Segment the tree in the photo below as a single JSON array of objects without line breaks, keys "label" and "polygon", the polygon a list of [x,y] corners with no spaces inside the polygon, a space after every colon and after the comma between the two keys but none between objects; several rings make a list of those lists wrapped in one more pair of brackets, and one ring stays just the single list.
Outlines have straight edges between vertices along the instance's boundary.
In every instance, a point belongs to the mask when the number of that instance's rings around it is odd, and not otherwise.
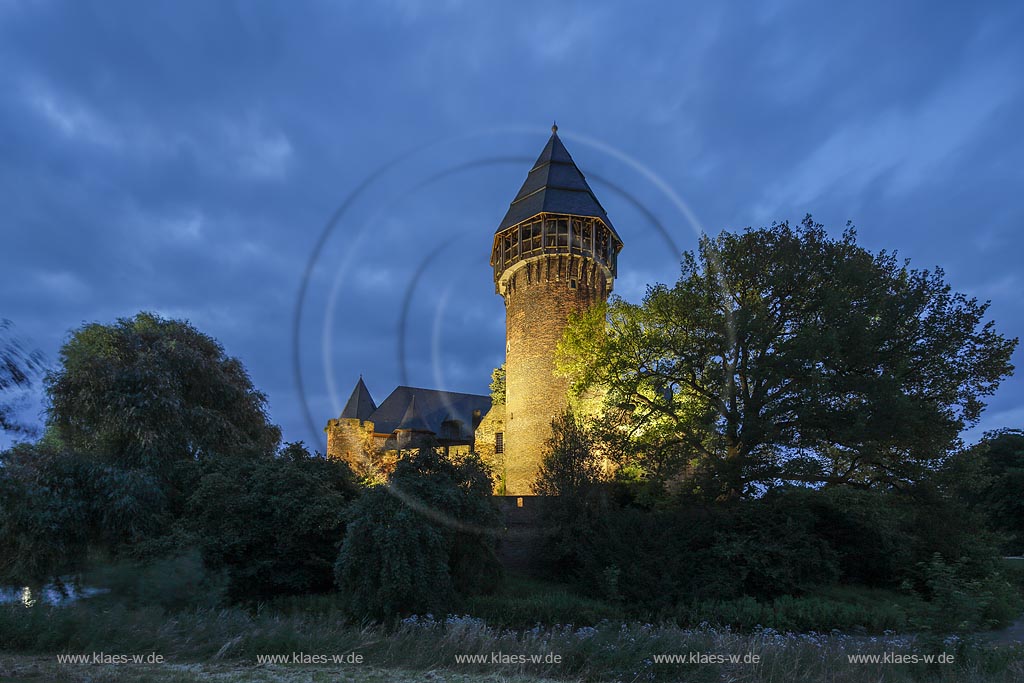
[{"label": "tree", "polygon": [[491,376],[491,381],[489,387],[492,401],[492,405],[505,405],[506,401],[506,374],[505,363],[502,364],[493,370]]},{"label": "tree", "polygon": [[213,453],[273,455],[281,436],[278,428],[268,422],[265,395],[255,388],[239,359],[227,356],[221,344],[184,321],[170,320],[144,312],[109,325],[92,323],[75,330],[59,352],[60,366],[47,376],[46,383],[50,402],[49,423],[69,449],[130,467],[144,466],[169,478],[176,462],[191,461]]},{"label": "tree", "polygon": [[229,597],[236,600],[262,599],[281,594],[293,594],[328,591],[333,587],[333,565],[344,530],[344,518],[347,507],[356,495],[354,476],[343,462],[309,454],[302,442],[287,444],[275,458],[247,458],[214,455],[205,465],[203,476],[188,501],[184,526],[193,534],[207,568],[227,572]]},{"label": "tree", "polygon": [[547,441],[546,450],[533,487],[534,493],[547,496],[579,496],[584,495],[603,478],[603,469],[601,461],[595,452],[593,440],[585,427],[571,410],[567,409],[551,421],[552,436]]},{"label": "tree", "polygon": [[492,591],[501,575],[494,548],[499,519],[491,498],[492,483],[489,471],[476,454],[458,457],[445,456],[435,447],[425,446],[399,460],[386,485],[373,486],[351,507],[345,536],[335,567],[336,582],[349,612],[356,617],[391,618],[400,614],[446,613],[457,596]]},{"label": "tree", "polygon": [[[33,379],[42,369],[42,355],[37,351],[28,351],[22,342],[11,334],[12,322],[5,319],[0,319],[0,397],[16,389],[26,389],[32,385]],[[29,431],[25,425],[20,424],[13,418],[14,406],[7,401],[0,401],[0,431],[23,433]]]},{"label": "tree", "polygon": [[1024,489],[1024,431],[1007,429],[987,433],[979,443],[954,455],[944,465],[939,477],[941,483],[970,509],[982,515],[991,529],[1004,535],[1006,539],[1004,550],[1007,554],[1016,555],[1024,554],[1024,498],[1021,494]]},{"label": "tree", "polygon": [[987,397],[1012,370],[1010,358],[1018,340],[1004,338],[985,317],[989,305],[951,291],[940,270],[916,271],[889,253],[872,254],[857,244],[855,231],[849,226],[840,239],[833,239],[808,215],[797,229],[786,223],[701,239],[697,253],[684,253],[680,278],[674,287],[652,285],[640,306],[617,300],[573,319],[559,347],[559,364],[577,393],[596,386],[607,389],[602,440],[620,462],[639,463],[649,476],[663,480],[684,478],[702,495],[714,498],[747,495],[782,482],[900,486],[918,477],[923,467],[956,446],[960,430],[977,422]]},{"label": "tree", "polygon": [[144,540],[162,526],[166,505],[162,488],[150,472],[139,469],[130,470],[68,453],[46,438],[35,444],[19,444],[0,455],[0,545],[5,549],[0,555],[0,580],[40,584],[64,574],[76,572],[82,568],[91,549],[114,554],[126,547]]},{"label": "tree", "polygon": [[[541,464],[533,485],[534,494],[549,497],[540,508],[540,518],[545,531],[542,540],[541,564],[551,577],[582,579],[587,571],[593,548],[602,532],[607,499],[596,485],[603,479],[603,464],[594,449],[594,443],[588,429],[568,407],[551,421],[551,435],[547,440]],[[613,563],[599,569],[609,573],[610,580],[603,582],[602,597],[616,598],[619,567]]]}]

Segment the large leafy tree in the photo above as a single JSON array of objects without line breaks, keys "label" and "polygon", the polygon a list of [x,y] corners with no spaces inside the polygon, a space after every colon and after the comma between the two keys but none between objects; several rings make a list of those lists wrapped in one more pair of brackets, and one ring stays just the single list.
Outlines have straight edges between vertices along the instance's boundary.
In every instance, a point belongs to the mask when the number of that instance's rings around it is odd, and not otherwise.
[{"label": "large leafy tree", "polygon": [[50,425],[70,450],[107,459],[129,467],[142,466],[159,473],[168,473],[176,462],[192,461],[210,453],[268,455],[275,452],[281,431],[267,421],[266,396],[255,388],[239,359],[227,356],[221,344],[184,321],[172,320],[144,312],[108,325],[92,323],[75,330],[59,352],[59,367],[47,376]]},{"label": "large leafy tree", "polygon": [[1012,370],[1010,356],[1018,340],[1004,338],[985,317],[988,305],[952,291],[941,270],[914,270],[890,253],[873,254],[857,244],[852,227],[835,240],[808,216],[797,228],[786,223],[701,239],[697,253],[684,253],[681,276],[675,286],[653,285],[639,306],[617,299],[573,320],[559,348],[559,363],[578,393],[593,387],[606,389],[604,441],[611,455],[640,464],[650,477],[664,481],[683,478],[709,497],[736,497],[785,481],[821,484],[896,485],[916,478],[923,464],[950,451],[963,428],[978,422],[985,399]]}]

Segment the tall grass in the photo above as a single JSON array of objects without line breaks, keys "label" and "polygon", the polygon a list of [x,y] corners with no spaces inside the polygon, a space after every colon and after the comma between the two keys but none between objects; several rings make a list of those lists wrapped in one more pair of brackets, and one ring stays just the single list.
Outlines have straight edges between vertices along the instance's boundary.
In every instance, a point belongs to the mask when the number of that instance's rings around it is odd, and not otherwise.
[{"label": "tall grass", "polygon": [[[1024,681],[1024,651],[1020,647],[995,649],[960,642],[918,642],[896,636],[856,637],[841,635],[787,634],[767,628],[746,634],[710,627],[686,629],[671,625],[604,623],[588,627],[556,626],[516,630],[491,626],[473,617],[409,618],[390,629],[350,623],[326,605],[318,612],[264,609],[251,612],[238,609],[196,610],[169,615],[158,608],[131,608],[99,601],[65,608],[6,606],[0,608],[0,649],[25,653],[158,652],[173,661],[225,661],[255,665],[257,655],[294,653],[337,654],[359,651],[367,665],[424,671],[442,669],[465,672],[513,674],[587,681],[630,681],[656,680],[781,682],[786,681],[966,681]],[[906,653],[945,650],[956,655],[956,664],[931,669],[923,665],[849,665],[846,654],[895,652]],[[757,655],[761,664],[658,664],[653,656],[691,653]],[[559,655],[559,663],[457,663],[456,656],[497,653],[508,655]]]}]

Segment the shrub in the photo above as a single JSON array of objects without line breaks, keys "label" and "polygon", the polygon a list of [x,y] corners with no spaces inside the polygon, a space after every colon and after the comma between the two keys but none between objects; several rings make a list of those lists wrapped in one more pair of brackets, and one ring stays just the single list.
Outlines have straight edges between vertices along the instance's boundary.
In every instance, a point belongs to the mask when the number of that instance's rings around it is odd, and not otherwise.
[{"label": "shrub", "polygon": [[972,568],[964,561],[948,562],[937,552],[927,563],[922,563],[929,600],[929,609],[926,617],[920,625],[934,631],[945,632],[996,628],[1005,625],[1015,618],[1023,607],[1020,592],[998,572],[981,576],[973,576]]},{"label": "shrub", "polygon": [[387,484],[370,489],[352,508],[348,516],[348,529],[335,565],[335,578],[347,611],[354,616],[389,619],[397,615],[413,613],[444,613],[458,596],[490,591],[495,588],[501,571],[493,547],[499,517],[491,499],[492,484],[489,472],[476,454],[455,458],[443,457],[436,448],[425,446],[398,461]]},{"label": "shrub", "polygon": [[[662,508],[615,507],[608,503],[588,506],[576,501],[554,501],[546,521],[554,526],[546,552],[550,562],[543,576],[555,580],[567,576],[590,596],[615,599],[617,591],[638,617],[678,614],[698,602],[727,603],[747,595],[760,604],[770,604],[775,598],[820,593],[823,587],[844,584],[893,589],[904,587],[929,598],[933,595],[926,569],[933,554],[957,558],[959,574],[983,602],[986,592],[1003,596],[999,561],[991,536],[977,530],[976,519],[954,502],[923,486],[908,493],[845,489],[821,490],[787,488],[770,491],[760,498],[708,505],[683,498]],[[845,623],[850,618],[837,613],[836,618]]]},{"label": "shrub", "polygon": [[86,585],[109,589],[111,599],[132,608],[155,606],[171,612],[186,610],[219,607],[225,602],[228,585],[228,578],[225,572],[211,572],[205,567],[198,549],[189,549],[172,556],[151,559],[145,562],[123,562],[100,565],[87,572],[83,579]]},{"label": "shrub", "polygon": [[328,591],[333,587],[333,565],[344,530],[345,509],[356,494],[351,473],[343,462],[310,455],[300,443],[288,445],[277,458],[213,458],[205,463],[205,472],[188,502],[184,525],[193,534],[204,561],[214,571],[225,571],[228,577],[230,597],[235,600],[258,600],[276,595]]}]

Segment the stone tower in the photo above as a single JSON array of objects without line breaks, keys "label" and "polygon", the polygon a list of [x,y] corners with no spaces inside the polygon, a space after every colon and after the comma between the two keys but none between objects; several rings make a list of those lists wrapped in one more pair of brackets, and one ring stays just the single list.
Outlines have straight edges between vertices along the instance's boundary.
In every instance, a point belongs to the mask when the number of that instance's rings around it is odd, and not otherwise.
[{"label": "stone tower", "polygon": [[608,298],[616,275],[617,255],[623,244],[601,206],[552,126],[552,134],[496,231],[491,256],[496,292],[504,298],[506,309],[506,394],[503,471],[506,495],[531,495],[532,485],[551,431],[550,421],[567,406],[568,381],[555,375],[555,350],[570,316]]}]

